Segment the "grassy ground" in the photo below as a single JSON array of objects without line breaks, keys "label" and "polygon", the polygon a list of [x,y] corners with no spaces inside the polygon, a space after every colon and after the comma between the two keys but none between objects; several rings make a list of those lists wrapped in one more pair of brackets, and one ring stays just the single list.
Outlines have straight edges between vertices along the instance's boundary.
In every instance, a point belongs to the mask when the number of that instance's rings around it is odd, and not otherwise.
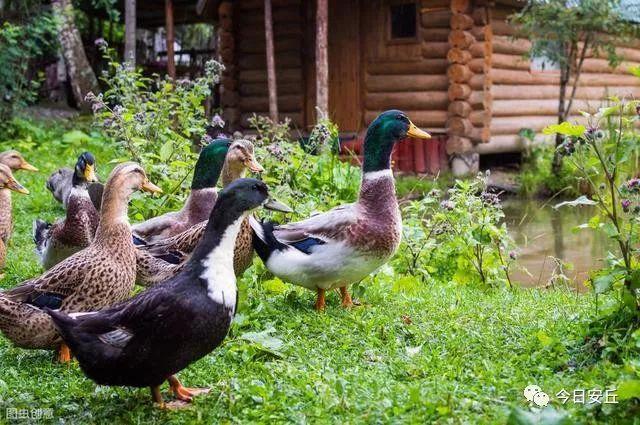
[{"label": "grassy ground", "polygon": [[[584,328],[595,312],[594,298],[561,290],[490,290],[446,285],[421,287],[409,293],[392,291],[393,270],[385,270],[369,280],[360,299],[363,305],[348,312],[340,308],[337,294],[329,294],[327,311],[321,315],[312,310],[313,294],[268,278],[257,260],[240,283],[242,301],[238,317],[224,346],[179,374],[186,385],[211,387],[211,394],[199,398],[192,409],[166,413],[151,406],[148,390],[101,388],[84,377],[77,364],[61,365],[54,362],[52,352],[18,350],[0,335],[0,424],[5,420],[5,409],[53,409],[53,422],[78,423],[167,423],[286,423],[504,423],[513,407],[531,410],[521,394],[526,385],[537,384],[551,396],[554,407],[565,410],[573,419],[589,423],[627,423],[628,405],[588,406],[570,403],[562,407],[553,395],[561,390],[614,387],[622,370],[619,366],[601,361],[595,364],[593,352],[584,346]],[[28,197],[15,195],[15,229],[2,287],[9,287],[40,273],[30,240],[31,222],[37,216],[53,218],[63,213],[44,187],[44,178],[60,163],[72,164],[75,159],[62,152],[50,152],[42,144],[33,146],[28,159],[43,170],[38,174],[19,173],[18,177],[33,193]],[[94,140],[82,144],[104,154],[104,147]],[[104,178],[106,166],[99,171]]]}]

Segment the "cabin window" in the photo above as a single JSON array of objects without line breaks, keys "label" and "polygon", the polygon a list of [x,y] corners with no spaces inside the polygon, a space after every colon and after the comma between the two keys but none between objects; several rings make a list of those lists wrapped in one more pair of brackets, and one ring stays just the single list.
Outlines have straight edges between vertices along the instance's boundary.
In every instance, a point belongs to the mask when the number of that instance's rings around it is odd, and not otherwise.
[{"label": "cabin window", "polygon": [[389,41],[417,41],[417,28],[418,24],[417,20],[418,16],[417,11],[417,4],[414,2],[405,2],[401,3],[394,3],[389,6]]}]

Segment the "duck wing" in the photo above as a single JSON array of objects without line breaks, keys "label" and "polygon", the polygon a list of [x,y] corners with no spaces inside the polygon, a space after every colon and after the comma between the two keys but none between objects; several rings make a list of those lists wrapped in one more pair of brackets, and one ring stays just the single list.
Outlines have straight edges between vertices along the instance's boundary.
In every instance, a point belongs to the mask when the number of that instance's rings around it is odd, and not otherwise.
[{"label": "duck wing", "polygon": [[155,257],[149,253],[141,249],[136,249],[136,282],[143,286],[151,286],[168,279],[179,273],[183,268],[185,263],[174,263],[168,262],[163,259]]},{"label": "duck wing", "polygon": [[208,220],[206,220],[191,227],[183,232],[168,238],[155,242],[146,244],[146,245],[139,248],[147,251],[155,257],[161,258],[169,254],[177,252],[189,254],[193,251],[204,233]]},{"label": "duck wing", "polygon": [[315,215],[303,221],[276,226],[271,223],[260,223],[253,217],[249,216],[249,222],[254,232],[254,239],[253,244],[256,251],[263,261],[267,261],[273,251],[284,251],[289,248],[295,249],[305,254],[311,254],[313,247],[342,240],[347,236],[351,227],[357,223],[356,204],[350,204],[337,207],[327,212]]},{"label": "duck wing", "polygon": [[356,208],[355,204],[349,204],[336,207],[327,212],[314,215],[309,218],[302,221],[282,225],[274,226],[273,233],[277,240],[285,244],[292,245],[299,244],[310,239],[316,239],[325,242],[344,239],[347,229],[357,222]]},{"label": "duck wing", "polygon": [[4,291],[2,295],[11,300],[17,302],[27,303],[39,308],[47,307],[54,309],[60,308],[65,298],[73,294],[77,287],[88,278],[85,274],[86,269],[90,262],[86,256],[80,255],[76,255],[58,264],[39,277],[24,282],[14,288]]}]

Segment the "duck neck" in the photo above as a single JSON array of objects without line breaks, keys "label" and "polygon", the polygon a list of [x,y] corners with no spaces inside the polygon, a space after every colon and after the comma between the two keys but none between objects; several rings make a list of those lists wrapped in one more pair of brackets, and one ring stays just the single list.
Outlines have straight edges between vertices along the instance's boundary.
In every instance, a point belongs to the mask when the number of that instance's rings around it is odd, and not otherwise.
[{"label": "duck neck", "polygon": [[216,257],[220,259],[220,265],[233,267],[234,248],[236,238],[240,230],[243,219],[246,215],[241,212],[235,212],[232,210],[223,211],[218,202],[214,208],[210,216],[202,237],[200,241],[194,250],[190,260],[193,263],[197,263],[211,256],[215,251]]},{"label": "duck neck", "polygon": [[363,169],[364,174],[371,172],[386,170],[390,169],[391,165],[391,155],[395,141],[394,137],[379,129],[370,127],[367,132],[364,142],[363,151],[364,156]]},{"label": "duck neck", "polygon": [[11,194],[9,189],[0,189],[0,240],[7,240],[11,229],[12,219],[12,205]]},{"label": "duck neck", "polygon": [[245,165],[236,161],[225,161],[222,172],[222,183],[223,187],[228,186],[232,182],[237,179],[244,177],[245,171]]},{"label": "duck neck", "polygon": [[398,210],[398,206],[395,189],[395,184],[393,174],[391,169],[374,171],[364,173],[360,189],[359,199],[359,203],[367,209],[381,213],[392,209],[394,213]]},{"label": "duck neck", "polygon": [[202,152],[196,163],[191,186],[192,191],[195,190],[209,188],[215,188],[216,185],[220,176],[224,160],[224,155],[212,155],[208,152]]},{"label": "duck neck", "polygon": [[216,189],[212,186],[207,188],[197,189],[192,189],[184,205],[183,210],[187,215],[188,220],[193,223],[197,223],[208,219],[215,202]]},{"label": "duck neck", "polygon": [[128,207],[129,195],[122,193],[122,191],[107,185],[104,191],[102,204],[100,212],[100,220],[96,232],[95,243],[105,243],[108,245],[115,240],[126,240],[131,242],[131,231],[128,216]]}]

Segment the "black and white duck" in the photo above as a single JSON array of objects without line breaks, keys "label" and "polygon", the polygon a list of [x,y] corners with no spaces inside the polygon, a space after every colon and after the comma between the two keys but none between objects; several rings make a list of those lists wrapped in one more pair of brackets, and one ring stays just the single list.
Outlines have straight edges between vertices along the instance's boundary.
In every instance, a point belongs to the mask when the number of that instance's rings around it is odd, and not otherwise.
[{"label": "black and white duck", "polygon": [[269,199],[267,185],[255,179],[239,179],[220,192],[203,236],[188,262],[179,274],[118,305],[101,311],[70,316],[60,311],[48,310],[57,328],[87,376],[99,384],[115,386],[150,387],[154,402],[165,406],[159,387],[167,380],[177,399],[183,402],[190,402],[193,396],[204,391],[184,388],[174,375],[209,353],[221,344],[226,336],[235,313],[238,294],[233,266],[234,244],[244,218],[254,209],[260,206],[278,210],[287,209],[281,204]]}]

